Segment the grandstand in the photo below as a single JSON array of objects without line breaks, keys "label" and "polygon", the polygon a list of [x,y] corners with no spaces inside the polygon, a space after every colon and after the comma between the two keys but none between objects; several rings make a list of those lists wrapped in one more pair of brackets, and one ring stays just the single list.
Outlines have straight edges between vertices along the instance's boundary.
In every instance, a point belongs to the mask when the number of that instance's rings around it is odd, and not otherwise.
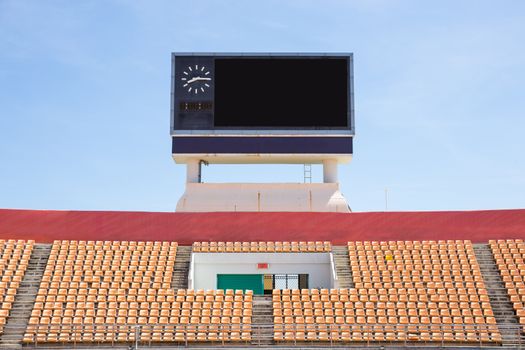
[{"label": "grandstand", "polygon": [[[353,219],[351,226],[370,231],[359,240],[353,239],[351,229],[345,227],[348,214],[336,214],[332,229],[337,240],[306,240],[306,237],[323,236],[309,230],[320,218],[318,213],[304,216],[303,224],[287,229],[284,222],[255,228],[247,213],[221,214],[221,224],[237,231],[238,220],[244,222],[243,231],[253,227],[250,240],[228,241],[231,231],[222,226],[210,235],[218,240],[186,240],[183,227],[172,231],[171,220],[199,221],[204,214],[113,213],[0,210],[2,297],[0,346],[5,347],[52,347],[67,348],[75,346],[117,347],[121,346],[192,347],[238,346],[327,347],[397,346],[464,347],[521,347],[525,331],[523,270],[525,243],[518,237],[525,232],[525,211],[410,213],[412,220],[401,225],[408,236],[420,235],[425,238],[426,232],[445,232],[448,225],[455,224],[457,239],[402,239],[396,231],[400,228],[386,223],[380,237],[390,237],[380,241],[367,239],[378,234],[373,227],[364,228],[368,215],[363,215],[362,226]],[[191,270],[195,269],[203,255],[212,259],[228,273],[234,268],[221,266],[220,256],[253,257],[258,264],[246,259],[240,265],[252,265],[258,276],[274,275],[272,289],[254,287],[254,280],[240,278],[220,289],[218,277],[213,288],[192,288]],[[290,256],[319,258],[319,266],[311,268],[307,281],[290,277],[299,270],[275,271],[291,265],[270,262],[273,256],[285,260]],[[107,230],[123,225],[127,236],[135,237],[152,228],[163,234],[162,225],[171,230],[170,240],[125,240]],[[316,268],[325,268],[324,255],[329,255],[327,273],[333,277],[321,287],[316,286]],[[281,240],[261,240],[279,229]],[[388,222],[397,213],[375,213]],[[99,233],[93,236],[90,225],[97,221]],[[298,231],[304,232],[304,240],[292,240]],[[473,232],[488,236],[482,241]],[[419,216],[425,216],[426,226],[422,225]],[[285,282],[275,276],[287,275]],[[49,242],[53,235],[62,239]],[[276,214],[260,213],[270,218]]]}]

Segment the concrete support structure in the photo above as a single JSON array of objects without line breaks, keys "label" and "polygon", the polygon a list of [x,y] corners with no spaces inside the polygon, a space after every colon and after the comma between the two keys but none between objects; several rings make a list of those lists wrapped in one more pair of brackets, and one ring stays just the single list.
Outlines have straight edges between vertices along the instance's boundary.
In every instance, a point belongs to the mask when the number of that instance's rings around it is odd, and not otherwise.
[{"label": "concrete support structure", "polygon": [[326,183],[338,183],[338,161],[335,159],[325,159],[327,160],[323,160],[323,182]]},{"label": "concrete support structure", "polygon": [[[201,154],[189,154],[173,158],[179,163],[186,165],[186,190],[177,203],[176,212],[214,212],[218,211],[271,212],[299,211],[304,212],[351,212],[349,205],[339,189],[338,174],[338,163],[348,163],[351,159],[351,155],[323,154],[303,155],[291,154],[244,154],[239,155]],[[201,165],[209,163],[216,164],[300,164],[304,163],[317,164],[323,164],[323,183],[201,183]]]},{"label": "concrete support structure", "polygon": [[302,212],[351,212],[348,204],[339,189],[339,183],[244,183],[187,183],[185,192],[178,202],[176,212],[281,212],[285,211]]},{"label": "concrete support structure", "polygon": [[189,183],[199,183],[200,181],[200,163],[199,159],[188,159],[186,165],[186,182]]}]

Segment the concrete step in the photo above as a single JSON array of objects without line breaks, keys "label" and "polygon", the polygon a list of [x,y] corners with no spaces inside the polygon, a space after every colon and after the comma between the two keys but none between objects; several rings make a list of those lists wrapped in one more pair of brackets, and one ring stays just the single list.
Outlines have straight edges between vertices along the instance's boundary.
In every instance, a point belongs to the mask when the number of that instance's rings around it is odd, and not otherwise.
[{"label": "concrete step", "polygon": [[184,289],[188,288],[188,281],[189,269],[191,260],[192,252],[192,246],[178,246],[175,260],[174,269],[172,277],[171,287],[174,289]]},{"label": "concrete step", "polygon": [[483,277],[484,282],[486,287],[493,312],[502,336],[502,340],[503,346],[512,344],[516,344],[520,342],[520,333],[508,327],[516,324],[516,330],[518,323],[518,319],[515,312],[495,261],[491,250],[488,244],[474,244],[474,252]]},{"label": "concrete step", "polygon": [[252,345],[259,345],[270,346],[274,344],[273,335],[274,337],[273,325],[273,309],[272,296],[268,295],[255,295],[253,298],[252,331]]},{"label": "concrete step", "polygon": [[353,288],[354,286],[353,277],[350,268],[350,264],[348,252],[348,248],[345,246],[332,246],[332,255],[335,267],[335,270],[340,288]]}]

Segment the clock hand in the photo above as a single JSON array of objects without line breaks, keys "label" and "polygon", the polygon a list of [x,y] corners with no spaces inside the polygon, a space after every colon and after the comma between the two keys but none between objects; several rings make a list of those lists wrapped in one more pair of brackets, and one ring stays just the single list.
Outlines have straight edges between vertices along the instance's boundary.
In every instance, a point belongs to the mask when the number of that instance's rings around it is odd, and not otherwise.
[{"label": "clock hand", "polygon": [[199,77],[195,77],[187,81],[188,84],[190,84],[196,81],[202,81],[202,80],[206,81],[210,81],[212,79],[210,78]]},{"label": "clock hand", "polygon": [[210,81],[211,79],[212,78],[208,78],[202,77],[203,78],[199,77],[196,77],[195,80],[201,80]]}]

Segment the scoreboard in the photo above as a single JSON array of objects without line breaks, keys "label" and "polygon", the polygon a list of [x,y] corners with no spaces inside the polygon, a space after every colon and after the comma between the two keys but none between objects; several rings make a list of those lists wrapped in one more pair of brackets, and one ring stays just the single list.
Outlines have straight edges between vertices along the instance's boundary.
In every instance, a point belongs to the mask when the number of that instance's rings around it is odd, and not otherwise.
[{"label": "scoreboard", "polygon": [[172,53],[171,106],[171,134],[173,139],[172,154],[200,153],[204,154],[283,153],[296,153],[351,154],[354,130],[353,81],[353,54],[298,54],[294,53],[268,54],[239,54]]}]

